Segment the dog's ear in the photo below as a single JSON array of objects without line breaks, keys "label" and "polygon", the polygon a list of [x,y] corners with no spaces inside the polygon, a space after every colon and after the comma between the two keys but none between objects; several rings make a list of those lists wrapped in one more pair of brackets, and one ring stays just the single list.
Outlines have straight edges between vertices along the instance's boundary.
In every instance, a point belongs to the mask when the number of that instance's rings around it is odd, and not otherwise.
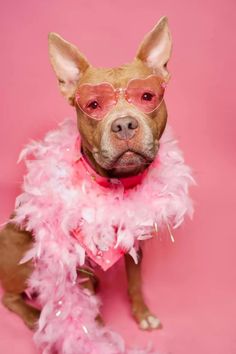
[{"label": "dog's ear", "polygon": [[62,93],[67,99],[72,106],[74,103],[74,96],[78,81],[83,72],[89,67],[89,64],[85,57],[83,56],[75,46],[68,42],[63,39],[62,37],[55,33],[51,32],[48,37],[49,47],[49,55],[52,66],[56,74],[59,84],[60,89]]},{"label": "dog's ear", "polygon": [[167,64],[169,59],[171,55],[172,45],[172,41],[171,36],[168,25],[168,21],[167,17],[162,17],[153,29],[146,35],[139,48],[137,54],[137,58],[143,61],[149,67],[153,68],[154,72],[160,73],[164,78],[168,80],[169,74],[167,68]]}]

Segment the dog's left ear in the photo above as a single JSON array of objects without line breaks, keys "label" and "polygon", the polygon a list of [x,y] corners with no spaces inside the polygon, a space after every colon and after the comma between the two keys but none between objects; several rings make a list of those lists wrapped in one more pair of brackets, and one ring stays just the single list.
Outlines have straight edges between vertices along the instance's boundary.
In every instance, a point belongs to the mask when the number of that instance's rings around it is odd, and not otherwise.
[{"label": "dog's left ear", "polygon": [[167,17],[162,17],[156,25],[145,37],[138,50],[137,58],[143,61],[149,67],[153,68],[154,72],[159,73],[167,80],[169,79],[169,74],[167,68],[167,64],[170,58],[171,54],[172,46],[172,42],[171,35],[169,30],[168,21]]},{"label": "dog's left ear", "polygon": [[60,89],[62,93],[67,99],[71,105],[74,105],[74,96],[77,86],[79,79],[89,66],[90,66],[87,60],[79,51],[77,47],[65,40],[60,36],[57,33],[51,32],[48,37],[49,47],[49,55],[51,63],[57,77]]}]

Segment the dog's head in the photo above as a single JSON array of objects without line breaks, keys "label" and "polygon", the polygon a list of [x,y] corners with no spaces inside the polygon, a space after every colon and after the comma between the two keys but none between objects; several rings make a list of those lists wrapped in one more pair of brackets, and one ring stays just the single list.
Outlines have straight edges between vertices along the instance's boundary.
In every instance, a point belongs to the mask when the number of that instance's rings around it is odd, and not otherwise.
[{"label": "dog's head", "polygon": [[170,57],[172,44],[167,20],[164,16],[153,29],[146,35],[139,48],[136,57],[131,63],[116,68],[96,68],[90,65],[88,61],[75,46],[61,38],[58,34],[49,33],[49,54],[52,65],[58,79],[60,90],[70,104],[75,106],[82,143],[83,152],[87,157],[94,168],[99,174],[117,178],[135,175],[143,171],[153,160],[157,154],[160,138],[165,128],[167,117],[167,111],[163,98],[165,85],[169,79],[169,74],[167,70],[167,63]]}]

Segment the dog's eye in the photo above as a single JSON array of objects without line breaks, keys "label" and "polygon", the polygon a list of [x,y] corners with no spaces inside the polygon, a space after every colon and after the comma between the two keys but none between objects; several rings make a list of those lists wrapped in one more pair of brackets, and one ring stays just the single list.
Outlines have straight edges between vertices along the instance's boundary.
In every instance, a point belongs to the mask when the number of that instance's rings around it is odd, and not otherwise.
[{"label": "dog's eye", "polygon": [[97,109],[99,107],[99,103],[97,101],[93,101],[91,102],[86,106],[89,108],[93,110]]},{"label": "dog's eye", "polygon": [[144,92],[142,95],[142,100],[149,101],[151,101],[153,98],[154,96],[155,95],[149,92]]}]

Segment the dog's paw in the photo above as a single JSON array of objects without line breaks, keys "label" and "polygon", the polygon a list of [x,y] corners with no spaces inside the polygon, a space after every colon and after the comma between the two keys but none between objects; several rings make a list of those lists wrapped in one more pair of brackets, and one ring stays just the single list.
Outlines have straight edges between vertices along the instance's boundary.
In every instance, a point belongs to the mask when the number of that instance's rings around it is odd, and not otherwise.
[{"label": "dog's paw", "polygon": [[162,327],[162,325],[159,319],[153,315],[148,314],[145,318],[144,318],[140,320],[139,325],[140,329],[144,330],[161,329]]},{"label": "dog's paw", "polygon": [[159,319],[151,312],[147,306],[144,301],[134,301],[132,304],[132,313],[135,320],[138,324],[140,329],[145,330],[149,330],[162,329],[163,327]]}]

